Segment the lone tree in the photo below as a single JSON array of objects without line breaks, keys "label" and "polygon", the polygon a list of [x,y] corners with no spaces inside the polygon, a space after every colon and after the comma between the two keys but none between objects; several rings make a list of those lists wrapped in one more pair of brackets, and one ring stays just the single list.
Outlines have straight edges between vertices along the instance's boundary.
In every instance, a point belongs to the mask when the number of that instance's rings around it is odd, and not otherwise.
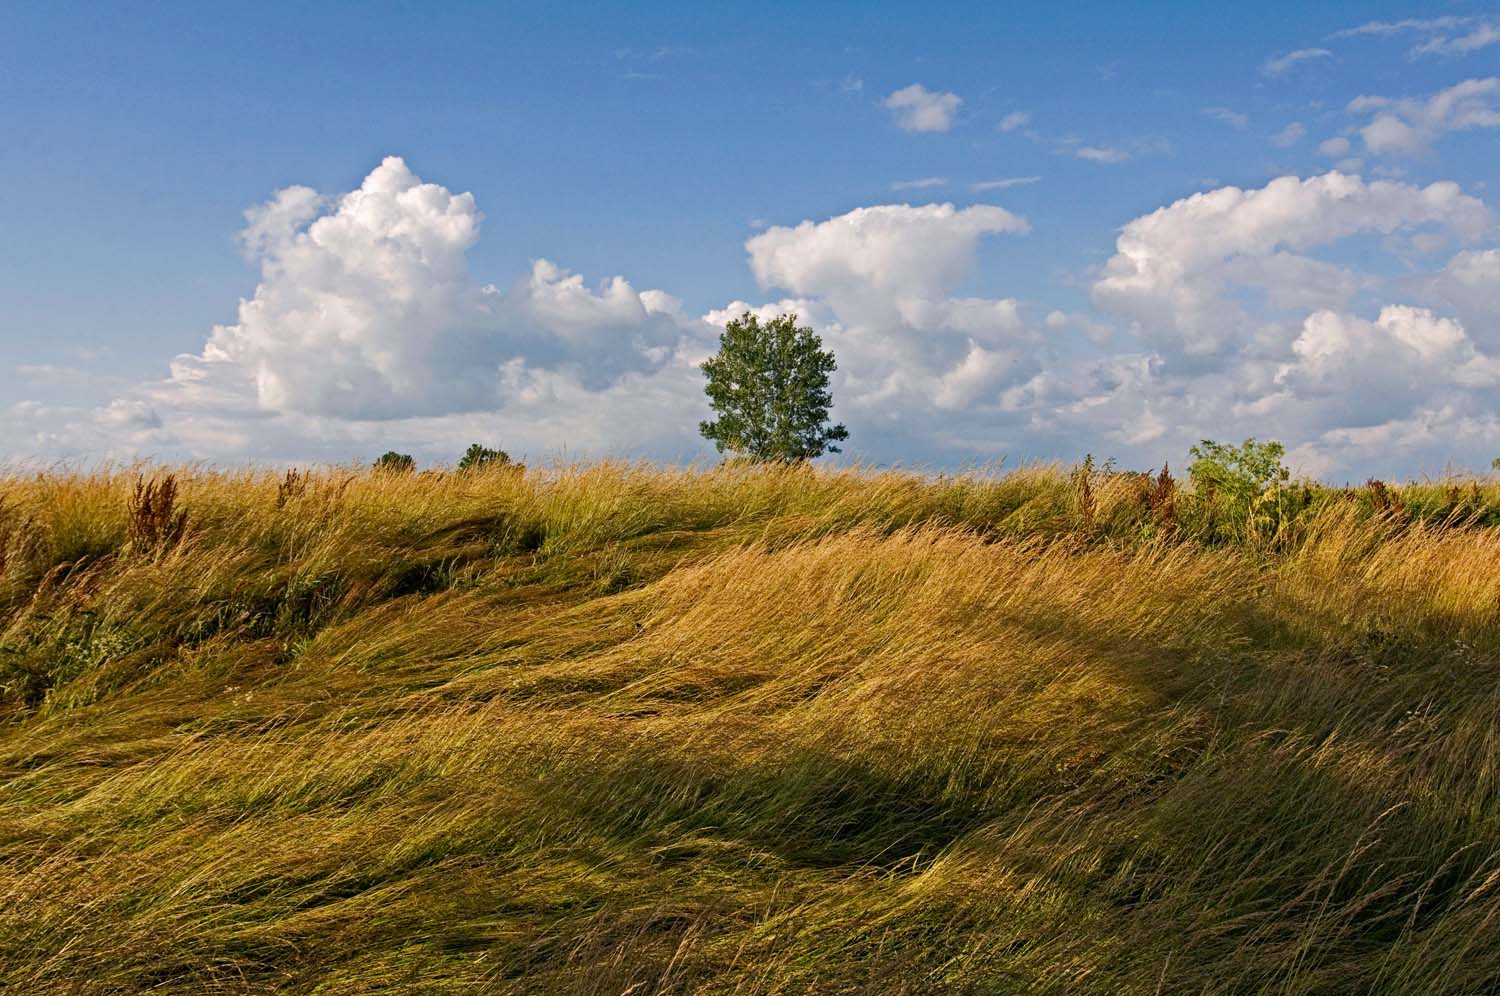
[{"label": "lone tree", "polygon": [[848,439],[844,425],[828,425],[832,399],[828,390],[829,374],[836,369],[835,359],[811,328],[797,325],[797,315],[785,314],[764,324],[748,312],[729,322],[720,337],[720,351],[701,366],[707,378],[705,390],[717,418],[700,424],[700,433],[714,442],[719,452],[737,452],[759,461],[802,462],[839,449],[834,443]]},{"label": "lone tree", "polygon": [[510,464],[510,457],[505,451],[484,446],[477,442],[470,445],[459,462],[458,470],[478,470],[491,466],[501,466]]},{"label": "lone tree", "polygon": [[411,473],[415,467],[415,462],[413,456],[395,451],[387,451],[373,463],[375,471],[387,473]]}]

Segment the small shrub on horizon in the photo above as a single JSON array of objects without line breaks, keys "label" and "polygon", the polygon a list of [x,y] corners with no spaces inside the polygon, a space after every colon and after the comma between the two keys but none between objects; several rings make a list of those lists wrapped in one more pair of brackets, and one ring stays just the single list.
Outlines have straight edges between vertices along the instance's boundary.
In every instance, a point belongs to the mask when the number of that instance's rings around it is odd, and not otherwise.
[{"label": "small shrub on horizon", "polygon": [[1205,524],[1211,536],[1217,534],[1220,524],[1226,527],[1231,537],[1280,533],[1294,511],[1287,500],[1290,472],[1282,462],[1285,452],[1281,443],[1275,441],[1259,442],[1252,436],[1238,446],[1206,440],[1190,448],[1192,460],[1188,472],[1198,499],[1207,513]]}]

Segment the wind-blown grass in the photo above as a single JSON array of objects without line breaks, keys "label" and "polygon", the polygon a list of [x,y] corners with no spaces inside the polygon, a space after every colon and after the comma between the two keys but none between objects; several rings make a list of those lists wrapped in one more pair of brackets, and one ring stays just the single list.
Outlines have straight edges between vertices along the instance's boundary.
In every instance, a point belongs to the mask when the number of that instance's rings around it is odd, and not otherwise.
[{"label": "wind-blown grass", "polygon": [[1500,980],[1500,545],[1494,484],[1445,483],[1353,492],[1311,488],[1294,523],[1270,536],[1226,529],[1189,491],[1164,506],[1154,478],[1034,468],[999,477],[729,467],[708,471],[611,465],[413,475],[328,471],[302,476],[177,470],[173,508],[148,511],[181,532],[143,532],[137,482],[162,468],[0,479],[0,991],[20,993],[1292,993],[1491,993]]}]

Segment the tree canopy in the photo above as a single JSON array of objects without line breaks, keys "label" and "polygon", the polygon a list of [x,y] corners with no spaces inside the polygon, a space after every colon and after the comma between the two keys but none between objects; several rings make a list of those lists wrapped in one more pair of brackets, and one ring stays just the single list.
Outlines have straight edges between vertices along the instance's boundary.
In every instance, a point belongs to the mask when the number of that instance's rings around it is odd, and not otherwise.
[{"label": "tree canopy", "polygon": [[458,463],[458,470],[476,470],[491,466],[498,466],[510,464],[510,455],[503,450],[487,447],[477,442],[470,445]]},{"label": "tree canopy", "polygon": [[705,390],[717,418],[700,423],[700,433],[714,442],[719,452],[729,451],[761,461],[802,462],[840,449],[835,444],[849,438],[844,425],[830,425],[829,375],[836,369],[835,358],[809,326],[798,326],[796,314],[784,314],[763,324],[748,312],[726,324],[717,354],[701,365],[707,380]]}]

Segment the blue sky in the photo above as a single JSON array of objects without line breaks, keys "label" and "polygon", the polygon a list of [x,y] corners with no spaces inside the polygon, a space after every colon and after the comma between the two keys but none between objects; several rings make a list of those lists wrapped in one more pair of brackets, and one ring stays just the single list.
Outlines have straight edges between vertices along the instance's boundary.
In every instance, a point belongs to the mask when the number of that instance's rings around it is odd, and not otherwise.
[{"label": "blue sky", "polygon": [[[440,461],[477,438],[531,454],[702,459],[697,363],[728,309],[796,306],[839,353],[838,416],[851,427],[849,458],[937,466],[1110,454],[1143,466],[1179,459],[1198,437],[1282,437],[1307,471],[1324,475],[1433,473],[1500,455],[1500,264],[1492,202],[1500,106],[1500,10],[1482,5],[941,5],[345,5],[10,5],[0,36],[0,264],[1,458],[359,461],[392,445]],[[292,189],[270,234],[248,248],[245,212]]]}]

